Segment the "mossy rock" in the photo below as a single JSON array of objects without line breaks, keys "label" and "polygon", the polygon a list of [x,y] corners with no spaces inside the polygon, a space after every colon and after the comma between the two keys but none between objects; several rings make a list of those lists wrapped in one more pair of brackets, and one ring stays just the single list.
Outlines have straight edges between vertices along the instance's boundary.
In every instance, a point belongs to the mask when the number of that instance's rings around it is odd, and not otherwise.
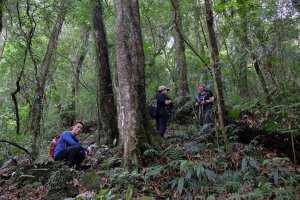
[{"label": "mossy rock", "polygon": [[101,181],[101,176],[94,172],[86,172],[88,173],[84,173],[81,177],[82,183],[84,187],[88,190],[98,190],[100,189]]},{"label": "mossy rock", "polygon": [[56,200],[65,199],[69,197],[75,197],[79,194],[76,188],[72,182],[73,182],[72,170],[67,166],[61,163],[59,168],[55,171],[52,174],[50,178],[47,183],[47,189],[45,197],[46,200]]},{"label": "mossy rock", "polygon": [[177,105],[177,109],[175,110],[174,119],[178,124],[189,124],[191,123],[191,119],[197,115],[197,108],[195,106],[195,102],[191,100],[189,101],[188,101],[183,105],[179,107]]},{"label": "mossy rock", "polygon": [[143,196],[138,199],[140,200],[155,200],[155,197],[147,196]]}]

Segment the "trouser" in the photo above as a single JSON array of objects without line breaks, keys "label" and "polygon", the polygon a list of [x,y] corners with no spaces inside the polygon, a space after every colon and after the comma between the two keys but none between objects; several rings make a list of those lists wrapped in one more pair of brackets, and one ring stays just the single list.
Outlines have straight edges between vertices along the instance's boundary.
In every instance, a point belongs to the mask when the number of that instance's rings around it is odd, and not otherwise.
[{"label": "trouser", "polygon": [[83,151],[81,146],[77,145],[73,145],[73,146],[66,147],[65,149],[58,153],[58,154],[55,159],[56,160],[66,160],[69,166],[79,165],[85,158],[85,152]]},{"label": "trouser", "polygon": [[166,130],[167,123],[169,116],[168,118],[168,114],[161,114],[163,115],[158,115],[158,117],[156,119],[156,130],[163,138]]},{"label": "trouser", "polygon": [[210,107],[206,107],[204,110],[200,105],[199,107],[199,121],[201,126],[203,126],[203,125],[211,123],[212,113],[211,109]]}]

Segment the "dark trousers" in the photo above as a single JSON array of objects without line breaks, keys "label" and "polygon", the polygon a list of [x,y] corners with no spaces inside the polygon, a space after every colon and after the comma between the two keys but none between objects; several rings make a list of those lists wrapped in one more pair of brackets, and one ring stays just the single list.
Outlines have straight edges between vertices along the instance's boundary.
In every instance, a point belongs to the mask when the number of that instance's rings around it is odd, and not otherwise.
[{"label": "dark trousers", "polygon": [[211,123],[212,113],[211,109],[210,107],[206,107],[204,110],[200,105],[199,107],[199,121],[201,126],[203,126],[203,125]]},{"label": "dark trousers", "polygon": [[162,113],[164,114],[159,114],[156,119],[156,130],[163,138],[166,130],[167,122],[169,117],[168,114]]},{"label": "dark trousers", "polygon": [[85,158],[85,152],[83,152],[82,147],[77,145],[73,145],[73,146],[66,147],[65,149],[58,153],[58,154],[55,159],[56,160],[66,160],[69,166],[79,165]]}]

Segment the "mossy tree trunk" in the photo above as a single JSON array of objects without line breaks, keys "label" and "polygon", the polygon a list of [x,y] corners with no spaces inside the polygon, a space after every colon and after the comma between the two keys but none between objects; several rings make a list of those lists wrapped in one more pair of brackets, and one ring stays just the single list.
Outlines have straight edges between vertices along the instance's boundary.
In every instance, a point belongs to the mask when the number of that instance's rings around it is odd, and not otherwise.
[{"label": "mossy tree trunk", "polygon": [[212,62],[212,72],[217,102],[219,126],[222,132],[222,134],[226,151],[226,152],[230,154],[231,152],[225,130],[224,123],[224,109],[225,109],[223,93],[222,85],[222,81],[219,56],[219,52],[218,48],[216,35],[214,29],[213,12],[211,8],[211,4],[210,0],[205,0],[206,16],[207,31],[209,48]]},{"label": "mossy tree trunk", "polygon": [[41,123],[42,119],[44,102],[45,88],[48,75],[52,58],[53,55],[56,49],[58,39],[67,11],[68,0],[64,0],[60,6],[60,11],[57,18],[56,22],[51,34],[46,52],[42,62],[40,72],[36,67],[36,81],[37,85],[36,86],[35,97],[34,97],[31,109],[31,116],[30,129],[33,134],[32,151],[31,156],[32,160],[35,160],[38,154],[37,144],[37,140],[40,134],[41,128]]},{"label": "mossy tree trunk", "polygon": [[112,145],[115,138],[117,141],[119,137],[116,111],[117,109],[115,103],[110,69],[107,42],[105,28],[102,11],[102,0],[91,0],[93,7],[93,11],[92,15],[94,28],[94,34],[96,50],[96,60],[98,80],[97,89],[98,125],[98,143],[108,144]]},{"label": "mossy tree trunk", "polygon": [[85,57],[88,51],[88,44],[90,32],[90,28],[89,26],[85,26],[83,31],[82,38],[82,43],[80,47],[79,52],[73,65],[73,72],[74,76],[73,79],[72,92],[73,98],[71,108],[74,112],[72,116],[73,116],[73,120],[72,124],[74,124],[75,121],[79,119],[82,119],[79,102],[79,96],[78,98],[79,91],[80,75]]},{"label": "mossy tree trunk", "polygon": [[181,97],[183,97],[184,102],[189,94],[189,90],[187,76],[187,69],[185,51],[184,41],[182,37],[182,22],[180,10],[180,5],[179,0],[171,0],[172,6],[172,10],[173,30],[174,41],[175,55],[175,63],[176,73],[177,81],[176,79],[177,91],[177,95]]},{"label": "mossy tree trunk", "polygon": [[[118,124],[120,136],[120,145],[122,145],[123,153],[123,165],[129,172],[138,173],[141,165],[141,155],[142,151],[141,144],[145,142],[150,144],[150,134],[146,134],[149,130],[149,117],[146,111],[145,72],[145,61],[140,24],[139,8],[138,1],[134,0],[115,0],[116,16],[116,25],[115,29],[116,33],[117,74],[118,78]],[[131,199],[133,193],[134,187],[133,183],[128,185],[128,194],[127,199]]]}]

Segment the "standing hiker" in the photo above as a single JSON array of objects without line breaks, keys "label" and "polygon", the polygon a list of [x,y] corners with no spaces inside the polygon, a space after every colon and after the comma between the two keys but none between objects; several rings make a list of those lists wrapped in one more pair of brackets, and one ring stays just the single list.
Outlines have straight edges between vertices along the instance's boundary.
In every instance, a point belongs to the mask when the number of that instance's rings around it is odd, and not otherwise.
[{"label": "standing hiker", "polygon": [[206,90],[206,88],[205,84],[201,83],[198,86],[198,94],[196,98],[196,106],[198,106],[198,113],[200,125],[202,126],[206,124],[210,124],[211,123],[212,113],[212,107],[214,100],[214,98],[212,92],[208,90]]},{"label": "standing hiker", "polygon": [[158,89],[157,96],[156,94],[157,104],[157,109],[156,126],[156,130],[163,138],[165,133],[167,122],[171,114],[172,110],[172,101],[167,95],[167,93],[169,90],[170,89],[165,86],[160,86]]}]

